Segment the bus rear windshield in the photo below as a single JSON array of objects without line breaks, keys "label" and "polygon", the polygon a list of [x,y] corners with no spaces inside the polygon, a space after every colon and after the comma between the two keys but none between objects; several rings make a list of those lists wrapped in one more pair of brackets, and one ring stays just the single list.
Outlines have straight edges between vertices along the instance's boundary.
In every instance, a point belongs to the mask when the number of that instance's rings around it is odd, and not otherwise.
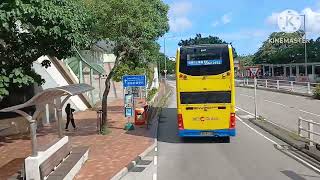
[{"label": "bus rear windshield", "polygon": [[224,103],[231,103],[231,92],[229,91],[214,91],[210,92],[181,92],[180,95],[180,100],[181,104],[205,104]]},{"label": "bus rear windshield", "polygon": [[228,46],[223,46],[221,47],[206,47],[182,48],[180,52],[180,69],[179,67],[180,72],[188,75],[195,76],[199,76],[218,75],[222,73],[226,72],[230,70],[230,62],[229,55]]}]

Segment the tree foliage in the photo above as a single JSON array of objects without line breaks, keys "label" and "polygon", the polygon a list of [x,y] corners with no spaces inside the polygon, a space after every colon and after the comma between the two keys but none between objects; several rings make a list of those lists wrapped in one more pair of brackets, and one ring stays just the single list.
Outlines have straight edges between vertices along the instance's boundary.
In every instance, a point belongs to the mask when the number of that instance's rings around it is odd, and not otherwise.
[{"label": "tree foliage", "polygon": [[141,71],[140,67],[145,67],[156,55],[156,51],[159,51],[159,45],[157,45],[155,41],[169,30],[168,17],[168,6],[160,0],[83,0],[88,8],[92,11],[97,19],[97,23],[94,32],[94,34],[102,39],[106,39],[115,42],[114,55],[115,53],[116,59],[113,68],[106,78],[105,84],[106,88],[103,94],[102,111],[103,109],[103,123],[101,131],[102,131],[106,128],[107,110],[107,98],[110,88],[110,80],[113,78],[119,80],[120,75],[134,72],[136,73]]},{"label": "tree foliage", "polygon": [[[219,38],[220,37],[212,36],[204,37],[200,34],[195,34],[197,35],[193,38],[190,38],[186,40],[182,40],[177,44],[180,46],[188,46],[193,45],[210,44],[232,44],[227,42]],[[233,49],[234,53],[234,57],[237,57],[237,54],[234,48]]]},{"label": "tree foliage", "polygon": [[254,64],[253,60],[254,56],[252,55],[246,55],[244,56],[238,56],[237,58],[242,66],[253,66]]},{"label": "tree foliage", "polygon": [[[65,58],[72,54],[72,46],[84,48],[91,43],[91,34],[93,19],[89,12],[78,2],[71,0],[67,0],[63,1],[59,0],[2,0],[0,7],[0,60],[1,58],[0,69],[1,73],[0,78],[0,97],[9,94],[8,88],[19,87],[36,83],[41,84],[43,81],[40,76],[35,73],[32,69],[32,62],[44,55],[54,56],[60,59]],[[47,67],[51,64],[47,61],[44,61],[43,66]]]},{"label": "tree foliage", "polygon": [[[292,33],[276,32],[272,33],[259,49],[254,55],[254,59],[253,60],[255,64],[268,63],[275,64],[298,63],[303,63],[305,58],[305,52],[303,39],[304,33],[303,31],[297,31],[299,32]],[[320,38],[315,40],[311,39],[307,44],[307,48],[308,62],[320,62]]]}]

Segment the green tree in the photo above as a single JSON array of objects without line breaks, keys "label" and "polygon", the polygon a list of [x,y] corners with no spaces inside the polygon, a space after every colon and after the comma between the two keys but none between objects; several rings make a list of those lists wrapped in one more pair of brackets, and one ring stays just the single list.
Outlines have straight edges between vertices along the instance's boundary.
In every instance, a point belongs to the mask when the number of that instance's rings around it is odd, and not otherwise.
[{"label": "green tree", "polygon": [[[0,98],[9,94],[8,88],[12,88],[27,86],[36,83],[41,84],[43,81],[40,75],[36,74],[32,69],[32,62],[44,55],[54,56],[60,59],[65,58],[72,54],[72,47],[84,48],[91,43],[91,37],[90,33],[94,22],[89,12],[85,9],[83,5],[71,0],[66,1],[56,0],[2,0],[0,6],[0,69]],[[47,67],[51,65],[49,61],[44,61],[43,66]]]},{"label": "green tree", "polygon": [[[188,46],[192,45],[209,44],[228,44],[227,42],[223,40],[218,37],[214,36],[202,37],[202,35],[200,34],[195,34],[197,35],[193,38],[190,38],[186,40],[182,40],[177,44],[180,46]],[[233,49],[234,53],[234,57],[237,57],[237,54],[234,48]],[[230,42],[229,44],[231,44]]]},{"label": "green tree", "polygon": [[238,56],[237,58],[242,66],[253,66],[254,64],[253,60],[254,56],[252,55],[246,55],[244,56]]},{"label": "green tree", "polygon": [[103,94],[102,106],[103,114],[103,125],[101,131],[106,130],[107,121],[107,99],[110,88],[110,80],[114,77],[117,72],[123,72],[123,69],[131,68],[132,62],[140,64],[147,64],[151,57],[156,45],[155,41],[161,36],[162,36],[169,30],[168,19],[168,6],[160,0],[84,0],[88,8],[94,13],[97,18],[97,25],[94,33],[102,39],[108,39],[116,43],[116,47],[114,49],[114,53],[116,57],[113,69],[111,71],[108,75],[105,82],[105,90]]},{"label": "green tree", "polygon": [[[293,33],[276,32],[272,33],[255,54],[253,60],[255,64],[268,63],[275,64],[296,63],[300,63],[304,62],[305,57],[305,53],[304,44],[302,41],[304,34],[303,30]],[[320,62],[320,51],[319,53],[320,45],[320,39],[315,40],[311,39],[307,45],[307,50],[308,62]]]}]

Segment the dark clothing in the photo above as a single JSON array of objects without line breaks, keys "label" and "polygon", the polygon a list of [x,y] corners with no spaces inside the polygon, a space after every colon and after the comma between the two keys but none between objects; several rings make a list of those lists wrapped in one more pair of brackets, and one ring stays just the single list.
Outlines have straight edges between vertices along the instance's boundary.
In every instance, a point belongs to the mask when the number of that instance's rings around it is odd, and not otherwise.
[{"label": "dark clothing", "polygon": [[71,123],[74,129],[75,127],[76,129],[75,123],[73,118],[71,119],[72,118],[67,118],[66,128],[64,129],[68,129],[68,127],[71,120]]},{"label": "dark clothing", "polygon": [[74,123],[73,112],[76,110],[74,109],[73,109],[69,106],[68,105],[65,109],[66,115],[67,115],[67,119],[66,128],[64,129],[68,129],[68,126],[70,122],[70,120],[72,125],[75,129],[76,128],[75,121]]}]

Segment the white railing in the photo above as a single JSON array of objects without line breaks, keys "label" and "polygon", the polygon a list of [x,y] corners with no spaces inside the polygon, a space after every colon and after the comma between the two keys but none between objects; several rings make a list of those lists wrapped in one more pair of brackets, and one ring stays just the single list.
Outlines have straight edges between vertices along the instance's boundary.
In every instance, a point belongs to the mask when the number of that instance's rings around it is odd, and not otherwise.
[{"label": "white railing", "polygon": [[[314,136],[315,135],[320,137],[320,133],[315,132],[314,129],[314,125],[319,126],[320,128],[320,123],[315,122],[312,120],[302,119],[304,118],[299,117],[298,122],[298,133],[300,137],[303,137],[309,140],[309,146],[314,146],[314,142],[316,144],[320,144],[320,143],[315,141]],[[304,122],[307,123],[307,128],[304,128],[302,123]],[[302,132],[304,132],[302,131],[307,132],[307,137],[304,137]]]},{"label": "white railing", "polygon": [[[312,95],[314,90],[318,84],[319,86],[320,84],[320,83],[301,82],[293,81],[280,80],[262,79],[257,79],[257,87],[260,87],[274,89],[281,91],[296,92],[296,93],[307,94]],[[252,79],[243,79],[241,80],[236,80],[236,84],[239,86],[254,87],[254,80]]]}]

